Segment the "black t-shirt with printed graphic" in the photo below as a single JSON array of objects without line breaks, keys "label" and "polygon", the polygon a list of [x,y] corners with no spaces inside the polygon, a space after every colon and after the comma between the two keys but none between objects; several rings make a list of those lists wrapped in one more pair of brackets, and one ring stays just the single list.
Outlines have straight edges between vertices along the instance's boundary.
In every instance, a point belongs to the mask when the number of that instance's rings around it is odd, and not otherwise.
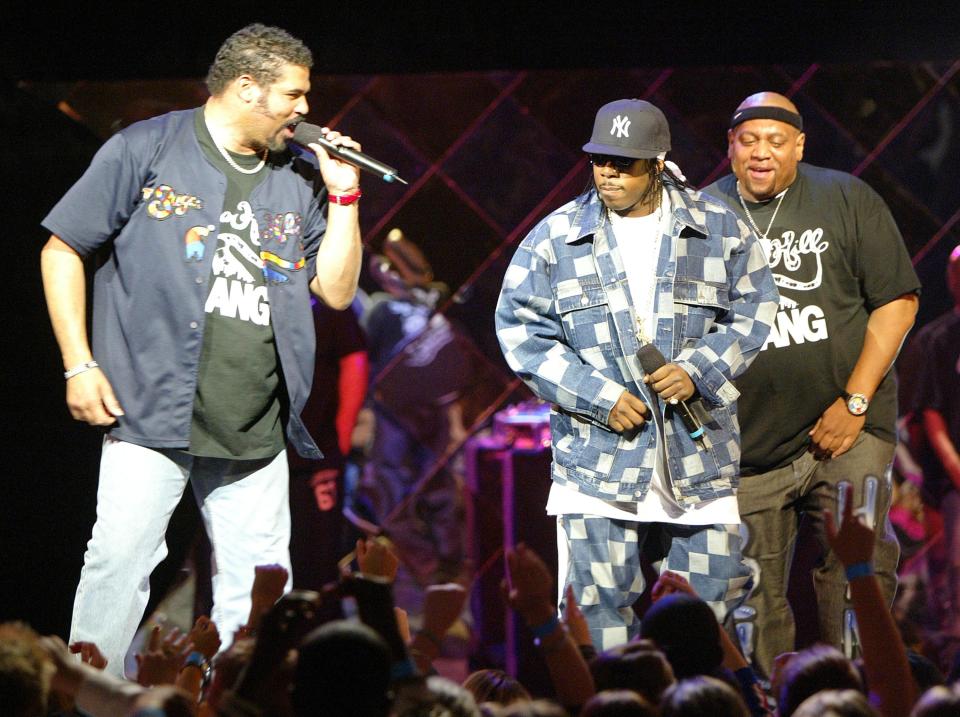
[{"label": "black t-shirt with printed graphic", "polygon": [[[249,203],[249,196],[271,169],[266,166],[253,175],[238,172],[226,162],[214,143],[204,121],[203,108],[198,108],[195,125],[198,140],[205,154],[226,177],[227,186],[205,305],[206,316],[189,449],[191,455],[250,460],[273,457],[284,449],[285,393],[270,315],[266,284],[259,254],[259,228]],[[262,156],[230,154],[240,167],[251,169],[260,163]]]},{"label": "black t-shirt with printed graphic", "polygon": [[[841,395],[861,351],[870,312],[904,294],[919,291],[920,285],[899,232],[887,206],[875,191],[853,175],[800,163],[797,178],[783,198],[767,240],[761,240],[782,298],[769,339],[749,369],[737,380],[742,446],[741,471],[747,476],[781,467],[798,458],[809,445],[808,434],[824,410]],[[896,416],[896,386],[892,370],[881,383],[867,411],[865,430],[882,439],[893,442]],[[745,222],[750,223],[737,194],[735,176],[729,175],[702,190],[726,202]],[[778,198],[762,203],[745,202],[757,226],[765,232],[777,206]]]}]

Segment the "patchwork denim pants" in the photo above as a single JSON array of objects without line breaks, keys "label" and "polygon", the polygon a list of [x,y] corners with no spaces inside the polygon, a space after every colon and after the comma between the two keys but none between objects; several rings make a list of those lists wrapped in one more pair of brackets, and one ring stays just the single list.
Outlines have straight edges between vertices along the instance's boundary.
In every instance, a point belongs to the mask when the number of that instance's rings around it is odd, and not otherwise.
[{"label": "patchwork denim pants", "polygon": [[794,649],[795,629],[793,614],[787,599],[787,589],[800,515],[806,513],[812,521],[822,554],[821,563],[812,576],[816,592],[821,640],[849,653],[854,636],[847,625],[850,604],[846,597],[847,583],[843,567],[826,543],[822,511],[829,507],[838,518],[837,485],[846,481],[853,486],[854,511],[865,517],[876,532],[874,567],[885,597],[891,604],[896,590],[899,546],[888,518],[892,489],[889,469],[894,449],[893,444],[862,432],[851,449],[836,459],[818,461],[809,453],[805,453],[789,465],[763,474],[742,477],[738,493],[738,503],[745,530],[744,554],[754,562],[759,572],[758,584],[746,604],[755,611],[752,650],[753,663],[769,677],[775,656]]},{"label": "patchwork denim pants", "polygon": [[218,628],[225,648],[231,644],[234,631],[247,622],[255,565],[277,563],[290,570],[289,551],[290,530],[287,460],[285,450],[272,459],[245,461],[193,457],[181,451],[146,448],[108,437],[103,443],[97,499],[97,518],[86,551],[74,605],[70,641],[95,641],[108,661],[107,671],[122,677],[124,658],[143,616],[150,592],[149,575],[167,554],[164,533],[189,479],[212,546],[212,571],[214,607],[211,616]]},{"label": "patchwork denim pants", "polygon": [[589,625],[594,645],[600,652],[625,643],[639,635],[640,623],[632,607],[646,588],[641,569],[641,555],[651,556],[660,573],[668,570],[678,573],[688,580],[701,598],[709,604],[721,622],[743,602],[752,583],[752,572],[741,558],[741,538],[738,525],[685,525],[626,521],[587,515],[558,515],[559,570],[562,577],[566,565],[566,576],[560,592],[563,596],[567,585],[572,585],[574,597]]}]

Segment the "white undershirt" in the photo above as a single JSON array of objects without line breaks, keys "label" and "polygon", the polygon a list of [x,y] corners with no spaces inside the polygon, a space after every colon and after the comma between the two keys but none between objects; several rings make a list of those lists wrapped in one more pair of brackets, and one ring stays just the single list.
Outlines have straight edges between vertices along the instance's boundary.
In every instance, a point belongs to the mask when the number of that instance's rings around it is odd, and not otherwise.
[{"label": "white undershirt", "polygon": [[[700,503],[685,509],[677,503],[668,484],[663,441],[657,440],[657,455],[649,490],[641,502],[617,502],[584,495],[571,488],[552,483],[546,509],[548,515],[581,514],[641,522],[658,522],[690,525],[727,524],[740,524],[740,519],[735,495]],[[642,217],[622,217],[613,212],[608,213],[624,268],[641,334],[648,334],[656,324],[655,311],[656,269],[662,235],[671,231],[672,216],[667,193],[664,189],[661,202],[662,209]],[[641,340],[649,340],[650,336],[646,335]]]}]

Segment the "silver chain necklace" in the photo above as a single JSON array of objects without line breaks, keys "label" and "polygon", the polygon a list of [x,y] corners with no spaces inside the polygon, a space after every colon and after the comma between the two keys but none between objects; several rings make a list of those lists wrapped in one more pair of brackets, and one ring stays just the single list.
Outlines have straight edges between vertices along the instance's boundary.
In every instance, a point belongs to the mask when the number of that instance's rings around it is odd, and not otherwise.
[{"label": "silver chain necklace", "polygon": [[226,149],[218,142],[207,124],[207,128],[213,142],[225,160],[232,168],[241,173],[251,175],[258,173],[265,165],[269,153],[269,149],[265,148],[260,162],[254,167],[248,169],[240,167]]},{"label": "silver chain necklace", "polygon": [[790,187],[788,187],[779,194],[779,199],[776,206],[767,228],[766,232],[762,233],[761,232],[745,202],[740,189],[739,179],[736,184],[736,189],[739,200],[751,226],[760,239],[767,240],[768,235],[771,230],[780,207]]}]

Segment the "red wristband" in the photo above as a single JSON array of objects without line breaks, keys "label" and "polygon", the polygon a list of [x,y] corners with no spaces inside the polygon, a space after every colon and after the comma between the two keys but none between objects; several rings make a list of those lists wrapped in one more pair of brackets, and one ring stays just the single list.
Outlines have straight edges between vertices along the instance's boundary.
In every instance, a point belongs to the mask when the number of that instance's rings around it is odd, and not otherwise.
[{"label": "red wristband", "polygon": [[328,198],[330,202],[343,206],[346,206],[354,203],[362,196],[362,192],[359,188],[354,192],[349,194],[339,195],[329,194]]}]

